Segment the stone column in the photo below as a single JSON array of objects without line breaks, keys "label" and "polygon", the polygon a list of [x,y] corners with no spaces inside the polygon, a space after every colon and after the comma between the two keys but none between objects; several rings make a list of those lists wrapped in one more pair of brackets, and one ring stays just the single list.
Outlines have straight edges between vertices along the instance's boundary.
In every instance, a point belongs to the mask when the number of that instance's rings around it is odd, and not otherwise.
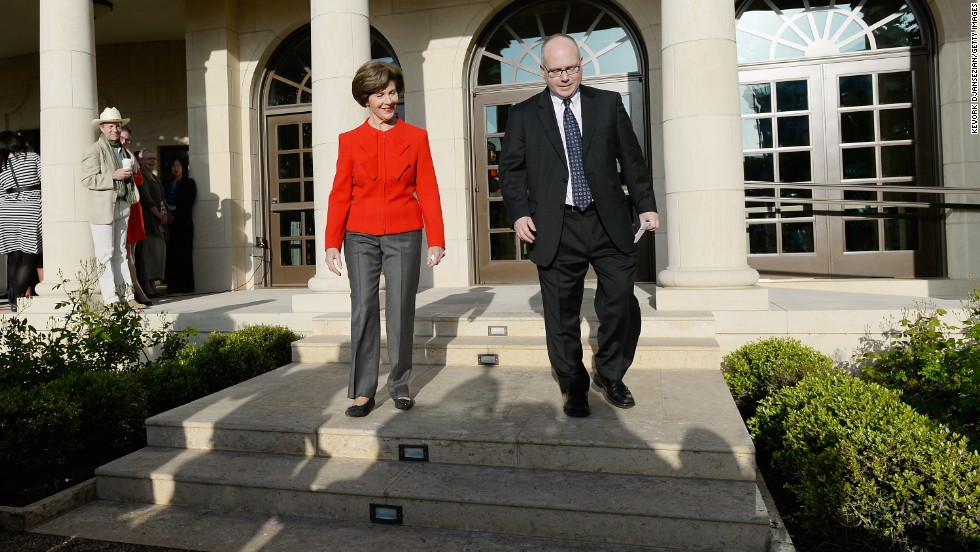
[{"label": "stone column", "polygon": [[[351,81],[357,69],[370,58],[369,0],[311,0],[312,68],[313,102],[313,153],[316,187],[314,205],[317,231],[316,240],[317,256],[316,275],[309,280],[309,288],[316,292],[343,292],[343,297],[348,298],[349,286],[346,275],[339,277],[328,271],[325,263],[323,230],[326,224],[327,202],[332,186],[338,155],[338,135],[363,123],[367,113],[353,100],[351,93]],[[310,305],[294,305],[294,310],[308,310]],[[309,303],[308,295],[303,302]]]},{"label": "stone column", "polygon": [[55,295],[64,296],[64,291],[53,289],[60,282],[59,271],[68,279],[75,279],[83,261],[93,258],[93,247],[89,223],[87,190],[81,186],[80,167],[84,148],[95,141],[97,133],[90,120],[98,116],[93,12],[91,2],[72,0],[41,0],[39,5],[40,15],[40,42],[39,46],[42,208],[44,260],[44,280],[38,287],[40,301],[34,300],[40,310],[53,310]]},{"label": "stone column", "polygon": [[704,310],[752,310],[768,308],[767,291],[754,287],[760,275],[747,265],[744,214],[744,182],[742,169],[734,4],[729,0],[662,0],[663,119],[668,266],[658,275],[657,308],[663,310],[689,309]]},{"label": "stone column", "polygon": [[[241,89],[239,50],[239,0],[213,0],[206,2],[187,2],[185,23],[189,160],[189,174],[197,183],[197,197],[193,207],[195,292],[223,291],[236,288],[247,282],[249,271],[246,266],[250,253],[244,232],[247,220],[244,197]],[[170,167],[160,167],[161,174],[166,174]]]}]

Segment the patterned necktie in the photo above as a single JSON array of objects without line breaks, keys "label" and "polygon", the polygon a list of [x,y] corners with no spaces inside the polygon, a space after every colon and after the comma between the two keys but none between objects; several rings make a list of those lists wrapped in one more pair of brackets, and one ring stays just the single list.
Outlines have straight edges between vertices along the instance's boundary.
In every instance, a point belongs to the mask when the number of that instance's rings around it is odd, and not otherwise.
[{"label": "patterned necktie", "polygon": [[576,119],[570,105],[570,99],[563,99],[564,109],[563,122],[567,148],[569,169],[571,174],[571,184],[574,205],[581,210],[585,209],[592,203],[593,199],[584,171],[582,156],[582,140],[580,130]]}]

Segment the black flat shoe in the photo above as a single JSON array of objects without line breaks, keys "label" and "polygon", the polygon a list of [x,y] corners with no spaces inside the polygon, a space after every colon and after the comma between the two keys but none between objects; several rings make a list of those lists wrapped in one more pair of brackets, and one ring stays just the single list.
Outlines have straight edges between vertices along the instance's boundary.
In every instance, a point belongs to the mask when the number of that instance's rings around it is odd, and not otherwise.
[{"label": "black flat shoe", "polygon": [[362,417],[366,416],[371,412],[375,405],[375,399],[371,398],[364,405],[352,405],[345,410],[345,415],[349,417]]},{"label": "black flat shoe", "polygon": [[394,403],[395,407],[400,410],[409,410],[413,407],[415,403],[414,399],[410,398],[407,399],[403,398],[395,398]]},{"label": "black flat shoe", "polygon": [[620,380],[614,380],[608,379],[596,373],[593,380],[605,397],[609,403],[618,408],[630,408],[635,406],[635,401],[628,387]]},{"label": "black flat shoe", "polygon": [[587,392],[580,393],[576,392],[570,392],[566,394],[566,400],[563,407],[563,410],[566,415],[570,417],[586,417],[590,415],[590,408],[589,406]]},{"label": "black flat shoe", "polygon": [[143,305],[148,306],[152,306],[153,304],[153,302],[151,300],[147,299],[148,300],[144,301],[137,300],[137,302]]}]

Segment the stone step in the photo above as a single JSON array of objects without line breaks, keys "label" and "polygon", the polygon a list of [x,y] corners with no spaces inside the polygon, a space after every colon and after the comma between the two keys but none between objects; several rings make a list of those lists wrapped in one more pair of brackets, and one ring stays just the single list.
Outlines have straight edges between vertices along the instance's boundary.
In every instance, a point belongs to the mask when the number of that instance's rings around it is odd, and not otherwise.
[{"label": "stone step", "polygon": [[[414,332],[416,336],[435,337],[446,337],[465,336],[476,337],[494,335],[491,331],[498,332],[505,331],[507,336],[524,337],[545,337],[544,321],[540,313],[527,312],[519,313],[487,313],[475,314],[437,313],[427,314],[423,308],[416,315]],[[715,324],[713,315],[707,312],[675,313],[666,312],[644,317],[641,326],[641,337],[675,338],[680,337],[706,337],[715,335]],[[314,335],[349,336],[351,332],[350,315],[345,313],[317,315],[314,321]],[[598,319],[593,314],[582,316],[581,331],[583,336],[596,337]],[[385,331],[384,314],[382,310],[382,336]]]},{"label": "stone step", "polygon": [[[561,412],[562,399],[550,371],[539,368],[498,366],[489,368],[416,366],[410,386],[418,404],[409,412],[398,411],[381,389],[375,410],[365,418],[348,418],[342,414],[349,402],[346,396],[348,365],[313,365],[293,364],[146,420],[149,446],[382,460],[398,460],[400,446],[427,447],[429,462],[536,469],[548,469],[750,481],[755,479],[755,450],[719,371],[667,369],[630,370],[625,379],[636,397],[637,406],[627,410],[612,408],[595,389],[591,392],[592,416],[584,419],[570,419]],[[383,367],[381,381],[388,375]]]},{"label": "stone step", "polygon": [[401,508],[400,521],[406,526],[483,531],[525,536],[707,550],[764,550],[768,531],[768,515],[755,482],[696,479],[473,466],[210,451],[146,448],[97,469],[97,490],[99,499],[312,517],[343,521],[369,521],[371,504]]},{"label": "stone step", "polygon": [[139,504],[128,502],[96,500],[31,530],[38,533],[96,540],[204,551],[318,552],[347,548],[363,550],[508,552],[518,550],[531,550],[538,552],[685,552],[679,549],[515,536],[494,533],[328,520],[316,518],[186,507],[171,505]]},{"label": "stone step", "polygon": [[[442,365],[477,366],[479,355],[496,354],[498,365],[551,367],[544,337],[479,337],[460,336],[448,337],[416,338],[413,348],[413,365]],[[682,368],[719,369],[721,358],[720,348],[715,337],[669,338],[640,337],[632,368],[637,369],[666,366]],[[351,359],[350,336],[316,335],[293,342],[293,361],[305,363],[348,363]],[[586,366],[592,366],[592,354],[598,345],[596,339],[588,339],[588,345],[584,350],[583,361]],[[382,351],[382,363],[387,362],[387,355]],[[382,349],[387,344],[382,339]]]}]

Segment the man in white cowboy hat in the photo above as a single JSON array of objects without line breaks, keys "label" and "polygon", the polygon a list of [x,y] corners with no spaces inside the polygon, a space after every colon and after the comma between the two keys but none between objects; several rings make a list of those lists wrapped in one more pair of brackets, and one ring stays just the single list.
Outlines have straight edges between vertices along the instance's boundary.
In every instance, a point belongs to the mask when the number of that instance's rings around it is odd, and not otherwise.
[{"label": "man in white cowboy hat", "polygon": [[133,155],[119,141],[121,126],[127,124],[130,119],[121,117],[119,110],[114,107],[108,107],[91,123],[103,133],[97,141],[86,149],[81,166],[82,184],[90,190],[90,220],[96,259],[100,268],[99,284],[104,303],[124,302],[139,310],[144,307],[134,300],[131,280],[126,257],[126,240],[130,206],[139,201],[133,178]]}]

